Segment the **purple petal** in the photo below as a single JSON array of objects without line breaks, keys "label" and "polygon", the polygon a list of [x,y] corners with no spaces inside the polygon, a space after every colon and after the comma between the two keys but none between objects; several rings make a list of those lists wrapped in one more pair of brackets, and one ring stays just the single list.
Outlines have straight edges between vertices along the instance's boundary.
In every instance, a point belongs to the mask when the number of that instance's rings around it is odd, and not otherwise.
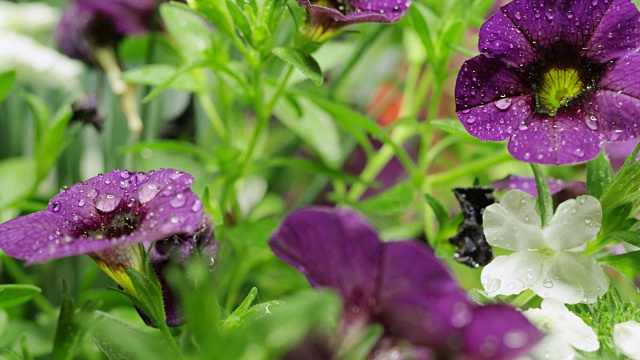
[{"label": "purple petal", "polygon": [[411,3],[411,0],[393,0],[389,1],[379,0],[346,0],[346,5],[344,10],[318,5],[314,5],[315,1],[303,0],[298,0],[298,4],[306,8],[309,12],[312,23],[324,27],[329,27],[338,28],[350,24],[364,22],[369,22],[390,23],[398,21],[406,12]]},{"label": "purple petal", "polygon": [[627,156],[631,154],[637,145],[639,140],[631,140],[631,141],[612,143],[606,145],[605,150],[610,160],[611,165],[614,170],[617,171],[621,168],[625,161]]},{"label": "purple petal", "polygon": [[[589,50],[586,55],[593,60],[602,63],[621,57],[631,52],[640,47],[640,13],[635,5],[629,0],[613,0],[599,22],[595,31],[586,46]],[[586,13],[593,13],[592,7],[581,4],[580,9]],[[589,17],[583,17],[576,15],[576,19],[584,19]],[[577,25],[575,29],[583,29],[585,28]]]},{"label": "purple petal", "polygon": [[381,320],[388,332],[397,337],[406,339],[415,345],[427,346],[438,351],[457,350],[449,347],[459,342],[458,330],[467,324],[471,316],[472,306],[449,272],[426,245],[413,241],[385,243],[383,271],[379,293]]},{"label": "purple petal", "polygon": [[529,123],[525,123],[511,136],[508,146],[509,152],[518,160],[543,164],[561,165],[587,161],[596,157],[602,147],[603,139],[598,133],[587,128],[586,123],[588,115],[583,112],[579,113],[570,108],[561,108],[555,117],[542,114],[533,116]]},{"label": "purple petal", "polygon": [[375,301],[383,247],[375,230],[360,214],[352,210],[324,208],[317,207],[299,210],[288,215],[271,237],[269,244],[275,254],[281,259],[305,274],[312,286],[321,286],[332,287],[341,293],[345,301],[345,309],[355,312],[370,310]]},{"label": "purple petal", "polygon": [[[27,260],[28,264],[44,261],[50,259],[82,254],[88,254],[112,248],[122,244],[152,242],[164,239],[176,234],[189,234],[195,231],[203,216],[202,202],[188,189],[193,181],[192,176],[183,172],[169,169],[143,173],[134,173],[123,170],[117,170],[90,179],[85,182],[73,185],[52,198],[44,211],[17,218],[0,225],[0,246],[8,255]],[[154,193],[147,191],[150,184],[159,190]],[[39,229],[36,234],[31,228]]]},{"label": "purple petal", "polygon": [[[535,180],[533,177],[529,177],[514,175],[509,175],[506,178],[492,182],[492,186],[497,190],[510,190],[517,189],[537,198],[537,190]],[[565,199],[574,198],[580,195],[586,194],[586,183],[581,181],[572,181],[566,182],[562,180],[549,178],[547,181],[551,195]],[[564,201],[558,201],[559,204]]]},{"label": "purple petal", "polygon": [[536,61],[537,55],[530,42],[516,26],[512,20],[502,11],[497,13],[487,20],[482,26],[479,33],[479,50],[491,57],[497,57],[508,66],[512,68],[516,68],[525,67]]},{"label": "purple petal", "polygon": [[524,354],[541,339],[542,335],[518,310],[505,305],[489,305],[474,309],[471,321],[464,329],[464,353],[471,359],[482,359],[503,360],[513,359]]},{"label": "purple petal", "polygon": [[535,2],[526,0],[515,0],[501,8],[502,11],[524,35],[537,51],[538,48],[548,49],[550,45],[554,43],[559,36],[558,23],[558,18],[564,15],[558,15],[557,3],[561,1],[553,0],[543,0]]}]

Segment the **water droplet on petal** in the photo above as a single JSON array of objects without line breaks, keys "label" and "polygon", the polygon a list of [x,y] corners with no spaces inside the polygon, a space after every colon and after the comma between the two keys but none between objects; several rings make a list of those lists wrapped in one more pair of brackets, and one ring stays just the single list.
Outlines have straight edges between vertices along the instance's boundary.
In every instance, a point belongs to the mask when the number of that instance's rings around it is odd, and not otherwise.
[{"label": "water droplet on petal", "polygon": [[101,193],[96,189],[95,188],[90,190],[89,191],[87,194],[88,197],[93,200],[94,199]]},{"label": "water droplet on petal", "polygon": [[552,288],[554,285],[552,280],[550,279],[544,279],[542,285],[546,288]]},{"label": "water droplet on petal", "polygon": [[187,199],[185,195],[182,193],[180,193],[175,196],[175,197],[171,199],[170,203],[171,207],[176,208],[177,208],[181,207],[185,205]]},{"label": "water droplet on petal", "polygon": [[193,212],[197,212],[202,209],[202,207],[203,203],[198,199],[196,199],[193,204],[191,208],[191,209]]},{"label": "water droplet on petal", "polygon": [[180,218],[176,216],[174,216],[170,218],[170,222],[174,224],[177,224],[180,220]]},{"label": "water droplet on petal", "polygon": [[584,151],[581,149],[579,148],[574,151],[573,152],[574,155],[578,157],[583,157],[584,155]]},{"label": "water droplet on petal", "polygon": [[98,196],[96,200],[96,208],[103,212],[110,212],[114,210],[119,206],[121,198],[117,195],[109,193]]},{"label": "water droplet on petal", "polygon": [[124,170],[120,172],[120,175],[122,179],[128,179],[130,177],[130,173],[127,171]]},{"label": "water droplet on petal", "polygon": [[175,180],[183,176],[185,174],[179,171],[176,171],[172,173],[169,176],[170,179]]},{"label": "water droplet on petal", "polygon": [[500,99],[494,102],[494,104],[498,109],[503,110],[507,110],[511,106],[512,100],[511,98],[503,98],[505,99]]},{"label": "water droplet on petal", "polygon": [[53,206],[52,210],[54,211],[52,212],[57,212],[61,209],[61,205],[59,201],[58,203],[57,201],[52,204]]},{"label": "water droplet on petal", "polygon": [[79,199],[77,204],[78,204],[79,207],[83,207],[85,204],[85,200],[86,199],[82,198],[80,199]]},{"label": "water droplet on petal", "polygon": [[147,182],[141,186],[138,192],[138,199],[141,204],[145,204],[154,199],[159,192],[161,187],[159,183],[153,182]]}]

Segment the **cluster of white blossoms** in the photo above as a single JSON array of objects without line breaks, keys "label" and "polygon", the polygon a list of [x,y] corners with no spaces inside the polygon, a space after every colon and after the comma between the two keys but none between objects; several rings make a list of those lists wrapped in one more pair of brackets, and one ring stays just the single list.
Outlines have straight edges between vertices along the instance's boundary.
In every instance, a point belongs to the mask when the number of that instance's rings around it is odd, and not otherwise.
[{"label": "cluster of white blossoms", "polygon": [[487,242],[493,246],[513,251],[510,255],[497,257],[482,270],[481,281],[489,296],[518,294],[529,289],[544,299],[541,308],[528,310],[523,313],[547,335],[533,350],[530,355],[533,359],[548,359],[551,353],[553,359],[572,359],[576,356],[574,348],[589,352],[599,350],[598,336],[584,321],[567,309],[563,304],[593,303],[608,291],[609,279],[595,259],[580,252],[587,242],[595,238],[600,229],[602,217],[601,205],[594,197],[586,195],[560,203],[550,222],[543,227],[535,198],[519,190],[510,190],[499,204],[490,205],[483,212],[483,226]]}]

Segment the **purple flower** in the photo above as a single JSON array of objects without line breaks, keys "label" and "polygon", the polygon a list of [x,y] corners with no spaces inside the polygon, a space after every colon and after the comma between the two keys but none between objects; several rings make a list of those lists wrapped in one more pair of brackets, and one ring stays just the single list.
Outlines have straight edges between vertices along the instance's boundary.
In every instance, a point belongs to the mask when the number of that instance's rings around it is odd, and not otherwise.
[{"label": "purple flower", "polygon": [[56,38],[62,52],[69,56],[94,65],[93,49],[97,47],[111,46],[121,40],[124,36],[141,34],[149,31],[153,21],[154,13],[158,0],[73,0],[65,10],[56,31]]},{"label": "purple flower", "polygon": [[632,140],[630,141],[620,142],[608,144],[605,147],[606,154],[608,155],[613,170],[617,171],[621,168],[625,161],[627,156],[631,154],[637,145],[639,140]]},{"label": "purple flower", "polygon": [[[569,199],[571,199],[587,194],[586,183],[581,181],[570,181],[566,182],[562,180],[550,178],[546,180],[555,205],[557,205]],[[537,198],[537,190],[535,180],[533,177],[528,177],[516,175],[510,175],[505,178],[500,180],[495,181],[491,184],[497,191],[506,189],[511,190],[518,189],[536,198]]]},{"label": "purple flower", "polygon": [[335,30],[350,24],[365,22],[392,23],[397,21],[407,12],[412,0],[297,0],[299,5],[307,9],[307,27],[302,30],[310,39],[320,42],[331,36]]},{"label": "purple flower", "polygon": [[203,203],[189,188],[193,181],[192,175],[171,168],[145,173],[116,170],[68,187],[52,198],[45,210],[16,218],[0,225],[0,247],[9,256],[26,260],[27,265],[53,259],[82,254],[88,255],[127,292],[136,296],[136,291],[124,269],[131,268],[144,272],[144,251],[150,251],[151,264],[161,281],[167,309],[167,323],[171,325],[179,323],[179,315],[169,296],[173,295],[161,276],[164,268],[170,260],[183,265],[191,255],[198,251],[212,257],[216,245],[211,233],[211,223],[203,209]]},{"label": "purple flower", "polygon": [[640,70],[640,55],[635,51],[640,45],[640,13],[630,0],[571,1],[567,0],[516,0],[504,6],[481,27],[479,45],[481,54],[465,62],[457,78],[456,91],[456,111],[462,123],[471,134],[482,140],[497,141],[509,139],[508,149],[516,159],[543,164],[566,164],[590,160],[598,154],[604,142],[624,141],[640,135],[640,85],[633,76]]},{"label": "purple flower", "polygon": [[349,209],[306,208],[290,214],[272,236],[270,245],[276,255],[306,275],[312,286],[333,288],[341,294],[344,300],[344,308],[339,327],[338,347],[344,347],[369,324],[378,323],[384,325],[385,330],[372,355],[400,351],[403,342],[408,341],[415,347],[415,352],[407,358],[426,359],[431,355],[435,358],[454,358],[458,355],[476,359],[510,359],[530,348],[541,336],[517,310],[504,305],[474,306],[446,269],[427,246],[417,241],[382,242],[373,227],[358,213]]}]

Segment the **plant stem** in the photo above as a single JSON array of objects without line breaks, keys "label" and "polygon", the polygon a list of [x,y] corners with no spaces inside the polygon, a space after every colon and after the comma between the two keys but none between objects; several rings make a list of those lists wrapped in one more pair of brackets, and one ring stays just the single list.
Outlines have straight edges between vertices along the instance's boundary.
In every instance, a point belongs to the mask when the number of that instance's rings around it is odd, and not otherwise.
[{"label": "plant stem", "polygon": [[161,323],[163,324],[156,324],[162,335],[164,336],[172,350],[175,352],[175,356],[176,356],[180,359],[184,359],[184,357],[175,339],[171,333],[168,326],[167,327],[166,323]]}]

